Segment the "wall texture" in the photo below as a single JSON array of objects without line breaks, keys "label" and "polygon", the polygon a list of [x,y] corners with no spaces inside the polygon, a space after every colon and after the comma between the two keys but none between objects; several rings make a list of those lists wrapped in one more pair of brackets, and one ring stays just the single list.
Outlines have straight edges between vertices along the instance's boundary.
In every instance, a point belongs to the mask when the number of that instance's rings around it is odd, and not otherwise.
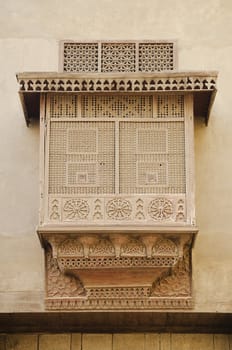
[{"label": "wall texture", "polygon": [[[232,51],[232,2],[228,0],[176,0],[126,0],[88,0],[84,1],[78,0],[10,0],[6,1],[0,0],[1,5],[0,20],[0,104],[1,108],[0,149],[0,223],[0,312],[35,311],[43,311],[44,271],[43,253],[36,235],[36,226],[38,222],[39,162],[39,125],[35,124],[26,129],[23,113],[17,93],[18,88],[15,77],[16,71],[58,71],[58,41],[64,39],[82,40],[107,39],[178,39],[179,70],[219,70],[218,91],[208,128],[199,118],[195,123],[196,175],[196,198],[197,220],[200,231],[193,252],[193,276],[195,303],[194,311],[221,312],[232,312],[232,268],[231,259],[232,243],[230,218],[232,210],[231,151],[232,147],[231,98],[230,94],[232,77],[231,63]],[[45,349],[46,336],[40,336],[40,350]],[[6,349],[20,349],[22,348],[9,345]],[[36,342],[38,338],[35,334],[29,338]],[[121,344],[117,343],[113,349],[120,349]],[[92,345],[86,345],[85,349],[90,349]],[[173,339],[178,343],[176,334]],[[160,345],[160,350],[165,348]],[[90,344],[91,340],[85,341]],[[172,349],[178,348],[173,345]]]},{"label": "wall texture", "polygon": [[132,350],[197,350],[201,349],[208,350],[229,350],[232,345],[232,340],[230,335],[210,334],[212,335],[204,334],[160,334],[156,333],[144,334],[142,333],[138,334],[85,334],[75,333],[69,334],[64,334],[14,334],[6,336],[2,336],[0,339],[0,350],[125,350],[123,349]]}]

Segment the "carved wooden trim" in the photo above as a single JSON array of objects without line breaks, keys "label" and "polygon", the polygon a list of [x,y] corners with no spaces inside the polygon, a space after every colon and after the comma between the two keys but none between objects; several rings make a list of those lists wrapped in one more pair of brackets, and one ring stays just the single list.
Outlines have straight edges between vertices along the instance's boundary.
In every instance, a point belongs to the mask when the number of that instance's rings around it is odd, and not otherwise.
[{"label": "carved wooden trim", "polygon": [[116,196],[109,195],[101,196],[83,196],[51,195],[48,196],[48,212],[45,213],[45,221],[50,224],[67,223],[77,223],[81,226],[91,222],[98,225],[109,224],[125,225],[126,222],[131,223],[136,223],[137,225],[182,224],[190,223],[190,218],[195,216],[186,217],[186,195],[180,194],[173,195],[167,194],[159,195],[134,195],[128,196],[124,195]]},{"label": "carved wooden trim", "polygon": [[215,72],[205,73],[187,72],[185,73],[174,73],[166,74],[162,73],[158,74],[143,74],[137,75],[131,74],[125,77],[125,75],[121,76],[96,74],[81,76],[80,74],[50,73],[20,73],[16,75],[19,83],[21,92],[104,92],[135,92],[188,91],[199,91],[216,90],[216,83],[217,73]]},{"label": "carved wooden trim", "polygon": [[192,92],[194,97],[194,115],[204,117],[207,125],[210,112],[216,93],[216,88],[217,72],[193,72],[189,72],[151,73],[126,73],[122,74],[108,73],[87,73],[83,74],[38,72],[34,73],[18,73],[17,78],[19,85],[19,92],[26,122],[28,126],[31,119],[39,118],[40,102],[40,95],[42,92],[47,93],[51,92],[66,93],[76,93],[80,94],[87,93],[134,93],[147,94],[185,92]]}]

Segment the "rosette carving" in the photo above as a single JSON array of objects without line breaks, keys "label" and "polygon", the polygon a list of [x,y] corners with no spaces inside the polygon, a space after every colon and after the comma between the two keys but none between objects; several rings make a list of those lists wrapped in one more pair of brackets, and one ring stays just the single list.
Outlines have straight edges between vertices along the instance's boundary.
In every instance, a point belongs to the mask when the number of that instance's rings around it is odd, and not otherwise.
[{"label": "rosette carving", "polygon": [[157,198],[151,201],[148,210],[149,214],[154,220],[158,220],[161,221],[169,219],[173,214],[173,203],[169,200],[165,198],[160,198]]},{"label": "rosette carving", "polygon": [[132,210],[132,208],[130,203],[128,200],[120,198],[116,198],[111,200],[107,203],[107,205],[106,209],[108,217],[115,220],[123,220],[129,218],[131,214]]},{"label": "rosette carving", "polygon": [[65,214],[65,218],[68,219],[72,220],[73,219],[86,219],[89,213],[89,206],[87,202],[87,201],[80,199],[72,199],[67,201],[66,201],[63,209]]}]

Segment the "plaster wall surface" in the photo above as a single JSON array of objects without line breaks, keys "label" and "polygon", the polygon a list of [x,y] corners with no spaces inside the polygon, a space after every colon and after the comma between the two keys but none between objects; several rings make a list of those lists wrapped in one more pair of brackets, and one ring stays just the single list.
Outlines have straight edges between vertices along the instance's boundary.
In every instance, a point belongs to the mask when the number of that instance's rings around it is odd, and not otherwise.
[{"label": "plaster wall surface", "polygon": [[207,128],[199,117],[195,123],[196,206],[197,214],[197,223],[200,230],[193,252],[193,282],[195,302],[194,311],[225,312],[232,312],[232,266],[231,262],[232,240],[231,224],[232,202],[231,160],[232,138],[231,91],[232,71],[231,67],[232,47],[232,2],[228,0],[208,0],[203,2],[199,0],[165,0],[161,2],[157,0],[85,0],[39,0],[10,0],[6,1],[0,0],[0,107],[1,123],[0,134],[0,223],[0,312],[35,311],[43,311],[44,275],[43,252],[36,234],[36,226],[38,222],[39,186],[39,126],[36,122],[27,128],[24,120],[23,113],[17,93],[18,87],[15,77],[15,72],[30,71],[58,71],[58,40],[68,39],[79,40],[178,39],[178,70],[219,70],[218,91]]}]

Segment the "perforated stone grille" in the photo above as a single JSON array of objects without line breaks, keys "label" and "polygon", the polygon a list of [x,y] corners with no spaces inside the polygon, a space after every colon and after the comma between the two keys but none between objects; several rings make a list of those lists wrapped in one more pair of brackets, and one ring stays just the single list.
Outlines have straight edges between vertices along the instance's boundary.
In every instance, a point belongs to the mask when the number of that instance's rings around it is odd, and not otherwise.
[{"label": "perforated stone grille", "polygon": [[169,71],[174,69],[174,50],[173,43],[139,43],[139,71],[144,72],[154,72]]},{"label": "perforated stone grille", "polygon": [[175,69],[175,47],[174,42],[160,42],[154,41],[144,42],[102,42],[96,42],[88,43],[74,42],[64,42],[63,45],[62,70],[66,72],[77,72],[75,73],[90,72],[116,73],[125,72],[153,72],[170,71]]},{"label": "perforated stone grille", "polygon": [[98,72],[98,44],[94,43],[64,43],[63,60],[63,70],[67,72]]},{"label": "perforated stone grille", "polygon": [[99,95],[93,96],[91,95],[81,96],[81,111],[82,117],[108,117],[117,118],[115,117],[125,118],[140,117],[138,118],[148,117],[152,117],[152,96],[148,96],[128,95],[124,96],[108,95]]}]

